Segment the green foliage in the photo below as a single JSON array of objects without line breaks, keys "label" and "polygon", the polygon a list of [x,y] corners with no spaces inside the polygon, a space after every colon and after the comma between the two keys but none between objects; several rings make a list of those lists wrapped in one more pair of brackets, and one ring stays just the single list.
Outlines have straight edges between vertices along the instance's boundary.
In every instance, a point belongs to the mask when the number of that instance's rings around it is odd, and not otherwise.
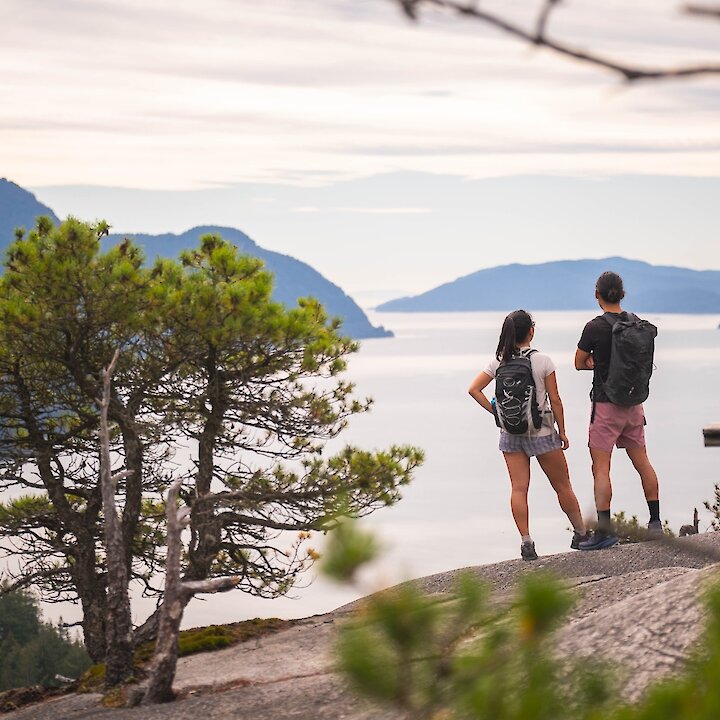
[{"label": "green foliage", "polygon": [[[0,596],[0,644],[12,639],[20,645],[24,645],[37,635],[40,623],[38,604],[34,597],[26,592],[10,592]],[[2,583],[0,588],[6,589],[6,585]]]},{"label": "green foliage", "polygon": [[[120,349],[109,410],[113,467],[130,471],[118,486],[125,550],[133,578],[147,594],[159,594],[158,579],[163,570],[165,533],[161,499],[168,481],[167,459],[192,447],[181,498],[192,505],[190,539],[182,573],[193,579],[229,575],[238,577],[240,590],[268,597],[286,593],[316,555],[303,549],[310,530],[324,531],[343,503],[349,515],[360,516],[396,502],[423,456],[415,447],[396,447],[374,452],[349,447],[323,457],[324,443],[337,437],[352,416],[370,408],[370,400],[355,398],[353,384],[339,377],[358,344],[340,334],[340,320],[329,318],[319,302],[307,297],[290,309],[272,299],[272,278],[258,259],[241,255],[236,247],[213,234],[202,237],[197,248],[146,267],[141,249],[128,239],[103,253],[98,240],[108,232],[107,223],[87,224],[71,218],[57,227],[43,218],[30,233],[20,233],[8,250],[5,271],[0,278],[0,491],[15,486],[30,494],[0,506],[0,553],[13,556],[19,570],[15,579],[34,584],[45,600],[78,600],[99,611],[92,621],[84,618],[84,635],[96,661],[103,659],[105,572],[97,451],[101,378],[115,351]],[[287,532],[300,533],[288,549]]]},{"label": "green foliage", "polygon": [[409,717],[464,720],[716,720],[720,715],[720,583],[707,595],[708,623],[703,642],[681,676],[655,684],[638,704],[626,705],[617,694],[616,676],[600,659],[560,661],[553,653],[553,634],[572,605],[572,596],[555,580],[541,573],[523,576],[512,604],[492,602],[489,588],[468,574],[460,576],[453,594],[430,598],[409,583],[367,599],[358,613],[341,630],[337,648],[340,665],[357,692],[381,704],[393,706]]},{"label": "green foliage", "polygon": [[91,663],[81,643],[71,640],[63,629],[41,621],[37,602],[26,592],[14,591],[0,595],[0,691],[32,685],[57,686],[56,674],[72,678],[80,676]]},{"label": "green foliage", "polygon": [[357,689],[364,694],[402,709],[415,718],[445,716],[506,720],[551,720],[574,717],[590,699],[600,708],[608,694],[603,679],[594,678],[594,685],[579,682],[572,690],[560,687],[561,665],[548,653],[547,640],[571,604],[568,594],[553,578],[542,575],[525,577],[513,606],[499,608],[490,602],[488,589],[468,575],[460,577],[451,599],[426,597],[410,583],[371,599],[353,622],[343,629],[338,647],[341,665]]},{"label": "green foliage", "polygon": [[230,628],[226,628],[222,626],[210,626],[210,627],[182,633],[179,639],[178,652],[180,657],[196,653],[214,650],[230,646],[235,642],[234,634]]},{"label": "green foliage", "polygon": [[93,665],[87,669],[80,679],[76,691],[79,693],[84,693],[101,692],[105,686],[106,666],[102,663]]},{"label": "green foliage", "polygon": [[440,637],[441,609],[437,601],[422,596],[410,585],[402,585],[393,592],[383,594],[369,602],[355,621],[343,631],[338,648],[341,666],[361,692],[382,701],[393,703],[405,708],[417,710],[434,690],[431,674],[436,660],[428,651]]},{"label": "green foliage", "polygon": [[4,504],[0,504],[0,527],[11,532],[18,532],[25,527],[32,527],[39,521],[48,522],[53,513],[53,508],[46,494],[39,495],[25,495],[15,498]]},{"label": "green foliage", "polygon": [[356,523],[344,517],[333,531],[323,558],[323,572],[337,581],[350,581],[358,568],[374,559],[378,553],[379,548],[373,536],[360,530]]}]

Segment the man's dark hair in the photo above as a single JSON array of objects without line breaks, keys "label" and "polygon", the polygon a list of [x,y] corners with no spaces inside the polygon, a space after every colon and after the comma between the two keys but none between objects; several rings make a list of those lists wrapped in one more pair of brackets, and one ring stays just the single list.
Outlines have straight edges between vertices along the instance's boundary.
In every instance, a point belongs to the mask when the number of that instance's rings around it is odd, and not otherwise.
[{"label": "man's dark hair", "polygon": [[601,299],[608,303],[614,304],[618,303],[625,297],[625,293],[622,278],[618,274],[611,271],[606,271],[600,275],[596,283],[596,290]]}]

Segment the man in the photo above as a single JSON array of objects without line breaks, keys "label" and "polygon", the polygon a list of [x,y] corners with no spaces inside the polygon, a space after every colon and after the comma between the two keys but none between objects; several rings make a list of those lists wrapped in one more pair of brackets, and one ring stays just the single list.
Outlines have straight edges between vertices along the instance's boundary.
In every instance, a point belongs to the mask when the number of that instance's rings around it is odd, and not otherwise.
[{"label": "man", "polygon": [[[647,456],[644,431],[645,419],[642,402],[634,404],[638,398],[626,400],[623,396],[623,403],[612,402],[608,396],[609,391],[616,398],[608,385],[613,337],[613,327],[616,322],[638,319],[623,313],[620,303],[625,295],[622,278],[614,272],[605,272],[597,279],[595,295],[603,314],[587,323],[578,344],[575,359],[576,370],[593,370],[592,408],[588,443],[592,460],[595,499],[598,516],[598,528],[591,538],[579,544],[580,550],[597,550],[610,547],[619,541],[611,529],[610,512],[612,493],[610,471],[613,447],[624,448],[640,477],[650,513],[648,535],[659,538],[663,532],[659,513],[658,482],[656,473]],[[650,335],[650,349],[657,329],[645,321],[637,321]],[[652,348],[650,350],[647,380],[652,369]],[[646,383],[644,396],[648,392]]]}]

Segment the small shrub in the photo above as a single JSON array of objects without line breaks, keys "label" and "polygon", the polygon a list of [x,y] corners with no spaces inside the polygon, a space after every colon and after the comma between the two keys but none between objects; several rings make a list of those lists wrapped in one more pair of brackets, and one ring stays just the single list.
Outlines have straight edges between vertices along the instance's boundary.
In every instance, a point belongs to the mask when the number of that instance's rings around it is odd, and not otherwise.
[{"label": "small shrub", "polygon": [[[276,632],[293,625],[294,621],[283,620],[278,618],[256,618],[226,625],[214,625],[180,631],[178,651],[180,657],[222,649],[242,642]],[[155,650],[155,642],[148,642],[138,646],[135,652],[135,659],[136,667],[141,668],[151,661]]]},{"label": "small shrub", "polygon": [[[640,524],[637,514],[628,518],[624,510],[613,514],[612,519],[612,524],[613,532],[618,536],[620,544],[630,544],[644,542],[653,539],[648,537],[646,525]],[[663,530],[666,538],[671,538],[676,537],[675,533],[671,529],[666,519],[663,524]],[[594,520],[587,523],[589,529],[594,530],[597,528],[597,521]]]},{"label": "small shrub", "polygon": [[227,647],[237,642],[236,638],[231,629],[221,626],[210,626],[208,627],[184,632],[180,635],[178,647],[178,654],[181,657],[201,652],[211,651]]}]

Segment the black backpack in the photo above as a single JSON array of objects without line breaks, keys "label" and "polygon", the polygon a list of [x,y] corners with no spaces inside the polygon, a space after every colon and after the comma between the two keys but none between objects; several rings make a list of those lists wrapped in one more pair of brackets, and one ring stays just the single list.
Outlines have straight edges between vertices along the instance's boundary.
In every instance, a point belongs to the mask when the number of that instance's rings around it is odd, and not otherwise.
[{"label": "black backpack", "polygon": [[649,381],[653,371],[654,341],[657,334],[657,327],[631,313],[623,312],[619,318],[606,312],[603,317],[612,327],[611,351],[608,376],[603,385],[603,389],[609,401],[617,405],[628,406],[639,405],[649,397]]},{"label": "black backpack", "polygon": [[533,428],[540,429],[542,422],[536,396],[536,388],[532,373],[530,355],[537,351],[531,350],[526,354],[515,355],[511,359],[501,362],[496,372],[496,397],[494,407],[496,424],[510,434],[522,435],[526,434]]}]

